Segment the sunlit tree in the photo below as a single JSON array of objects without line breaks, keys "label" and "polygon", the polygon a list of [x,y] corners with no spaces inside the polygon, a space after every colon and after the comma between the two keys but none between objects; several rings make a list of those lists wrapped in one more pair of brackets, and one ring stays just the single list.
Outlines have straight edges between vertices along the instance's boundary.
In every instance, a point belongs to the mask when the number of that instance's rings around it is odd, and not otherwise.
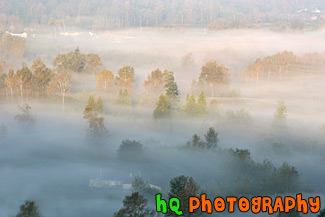
[{"label": "sunlit tree", "polygon": [[104,69],[98,74],[97,79],[97,87],[99,90],[103,90],[106,93],[113,90],[114,86],[114,73],[106,69]]},{"label": "sunlit tree", "polygon": [[169,117],[170,113],[170,107],[167,97],[165,95],[161,94],[157,103],[157,105],[154,111],[153,112],[153,117],[156,119],[161,119]]},{"label": "sunlit tree", "polygon": [[120,88],[131,90],[134,88],[135,82],[135,77],[134,68],[130,66],[124,66],[118,70],[118,74],[116,77],[117,86],[122,87]]}]

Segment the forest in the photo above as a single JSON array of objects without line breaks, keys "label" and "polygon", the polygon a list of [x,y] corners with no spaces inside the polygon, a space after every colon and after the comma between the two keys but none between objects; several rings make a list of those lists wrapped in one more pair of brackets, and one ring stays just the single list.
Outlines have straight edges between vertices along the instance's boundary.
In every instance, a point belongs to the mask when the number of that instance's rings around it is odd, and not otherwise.
[{"label": "forest", "polygon": [[[209,198],[233,196],[251,198],[255,196],[284,197],[302,193],[305,198],[319,196],[325,198],[325,176],[323,166],[325,162],[325,120],[324,105],[325,30],[322,26],[322,11],[325,7],[323,1],[262,1],[246,0],[216,1],[202,0],[172,1],[146,0],[114,1],[24,0],[20,1],[0,1],[0,215],[21,217],[82,216],[131,217],[178,216],[170,210],[165,215],[156,213],[155,194],[161,194],[164,199],[178,197],[183,216],[208,216],[198,210],[192,213],[188,212],[188,197],[206,194]],[[294,209],[288,213],[276,212],[272,216],[310,216],[325,217],[325,208],[322,203],[320,213],[303,214]],[[252,216],[252,212],[242,213],[236,208],[234,213],[213,213],[209,216]],[[311,13],[302,14],[297,12],[303,8],[320,11],[317,20],[310,20]],[[273,29],[284,24],[286,31]],[[268,216],[267,212],[253,215]],[[28,32],[24,36],[17,32]]]}]

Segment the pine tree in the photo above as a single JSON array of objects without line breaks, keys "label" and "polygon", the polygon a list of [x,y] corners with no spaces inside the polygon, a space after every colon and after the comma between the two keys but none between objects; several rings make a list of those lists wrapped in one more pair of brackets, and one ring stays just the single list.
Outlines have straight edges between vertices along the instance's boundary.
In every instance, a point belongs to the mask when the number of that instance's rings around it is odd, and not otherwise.
[{"label": "pine tree", "polygon": [[20,206],[20,210],[18,214],[14,217],[39,217],[41,216],[36,205],[34,201],[25,201],[23,205]]},{"label": "pine tree", "polygon": [[127,89],[124,89],[124,91],[122,90],[120,90],[116,101],[116,104],[121,105],[126,105],[124,106],[128,105],[128,106],[132,105],[132,103],[129,93]]},{"label": "pine tree", "polygon": [[196,115],[197,115],[198,111],[197,103],[195,98],[193,94],[190,98],[189,95],[187,95],[187,98],[186,103],[184,107],[184,113],[189,116],[192,117]]},{"label": "pine tree", "polygon": [[96,102],[95,105],[94,111],[99,113],[103,113],[104,111],[104,107],[103,102],[101,97],[99,97]]},{"label": "pine tree", "polygon": [[125,196],[125,198],[123,201],[123,207],[119,211],[114,214],[114,217],[154,217],[155,215],[155,211],[147,206],[147,199],[136,191],[129,196]]},{"label": "pine tree", "polygon": [[[197,216],[201,216],[203,215],[199,212],[189,213],[188,210],[188,198],[191,196],[198,196],[199,194],[199,187],[198,185],[192,177],[187,177],[183,175],[182,176],[178,176],[171,179],[169,186],[170,186],[170,190],[168,194],[169,198],[177,197],[180,201],[181,206],[179,210],[183,211],[184,216],[193,216],[193,217]],[[167,216],[179,216],[173,212],[169,212],[168,211]]]},{"label": "pine tree", "polygon": [[166,96],[162,94],[161,94],[157,103],[156,109],[153,112],[153,116],[155,119],[159,119],[166,118],[170,115],[170,112],[169,103]]},{"label": "pine tree", "polygon": [[212,149],[217,148],[218,140],[218,134],[212,126],[210,129],[209,127],[209,129],[205,135],[205,139],[207,141],[205,142],[207,150],[208,149]]},{"label": "pine tree", "polygon": [[207,102],[203,92],[203,90],[199,96],[197,103],[198,110],[198,114],[201,115],[205,116],[207,112]]},{"label": "pine tree", "polygon": [[166,70],[164,72],[164,79],[166,92],[166,96],[170,98],[175,98],[179,95],[178,88],[177,84],[174,77],[174,73],[170,71]]},{"label": "pine tree", "polygon": [[92,109],[94,110],[95,106],[95,100],[93,96],[90,96],[88,100],[87,106]]}]

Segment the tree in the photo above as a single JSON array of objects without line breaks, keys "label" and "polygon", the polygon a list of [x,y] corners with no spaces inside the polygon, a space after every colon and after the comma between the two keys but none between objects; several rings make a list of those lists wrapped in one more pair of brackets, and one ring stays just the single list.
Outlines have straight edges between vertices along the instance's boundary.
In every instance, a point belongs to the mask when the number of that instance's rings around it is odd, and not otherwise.
[{"label": "tree", "polygon": [[178,87],[174,77],[174,73],[171,71],[165,70],[163,75],[164,77],[165,86],[166,92],[166,96],[173,99],[174,98],[178,97],[179,93],[178,91]]},{"label": "tree", "polygon": [[114,86],[114,73],[106,69],[104,69],[98,74],[97,79],[97,87],[99,90],[103,90],[106,94],[108,91],[112,91]]},{"label": "tree", "polygon": [[10,69],[7,76],[5,78],[5,82],[7,89],[9,89],[11,97],[11,101],[13,102],[13,98],[14,94],[13,90],[15,86],[15,79],[14,70]]},{"label": "tree", "polygon": [[186,143],[186,147],[187,146],[192,148],[203,149],[207,146],[206,145],[197,134],[194,134],[192,137],[192,139]]},{"label": "tree", "polygon": [[[193,213],[189,213],[188,204],[188,198],[191,196],[199,196],[199,187],[198,185],[192,177],[187,177],[183,175],[175,177],[170,181],[169,187],[170,185],[170,190],[168,194],[169,198],[172,198],[177,197],[180,201],[180,209],[178,210],[182,210],[184,216],[201,216],[202,214],[198,211]],[[173,212],[169,212],[168,211],[167,216],[179,216]]]},{"label": "tree", "polygon": [[213,127],[210,127],[207,132],[204,136],[205,136],[206,144],[206,148],[209,149],[213,149],[217,148],[218,140],[218,134]]},{"label": "tree", "polygon": [[97,54],[89,54],[85,56],[85,63],[84,72],[95,74],[97,74],[99,70],[103,65],[100,56]]},{"label": "tree", "polygon": [[127,89],[124,89],[124,91],[122,90],[120,90],[116,101],[116,104],[121,105],[128,106],[132,105],[132,103],[129,93]]},{"label": "tree", "polygon": [[15,116],[15,120],[16,120],[25,127],[30,127],[35,121],[35,120],[32,115],[31,111],[31,107],[27,104],[23,105],[25,106],[19,106],[19,109],[21,112],[22,113]]},{"label": "tree", "polygon": [[319,213],[317,217],[325,217],[325,208],[323,209],[319,212]]},{"label": "tree", "polygon": [[134,88],[135,80],[134,75],[135,77],[134,68],[130,66],[124,66],[118,70],[118,75],[116,78],[117,86],[121,87],[122,88],[130,90]]},{"label": "tree", "polygon": [[26,96],[27,88],[31,87],[30,86],[31,81],[32,77],[32,74],[28,67],[25,65],[23,65],[21,69],[17,70],[16,74],[15,75],[15,80],[16,80],[19,87],[20,93],[21,104],[23,104],[24,98],[25,94]]},{"label": "tree", "polygon": [[151,72],[152,73],[148,75],[147,80],[145,80],[143,85],[146,89],[147,91],[160,93],[163,91],[164,85],[164,77],[162,72],[158,67],[157,69]]},{"label": "tree", "polygon": [[278,101],[278,105],[274,114],[274,118],[272,124],[272,128],[276,130],[285,130],[287,127],[287,108],[284,102],[282,101]]},{"label": "tree", "polygon": [[157,103],[157,105],[154,111],[153,112],[153,117],[156,119],[161,119],[169,117],[170,113],[170,110],[169,103],[166,96],[162,94],[161,94]]},{"label": "tree", "polygon": [[64,71],[79,72],[83,72],[86,63],[86,59],[84,55],[80,53],[79,48],[76,48],[74,52],[70,52],[66,54],[59,54],[53,61],[53,65],[57,72],[58,71]]},{"label": "tree", "polygon": [[190,117],[192,117],[198,115],[198,106],[195,98],[193,94],[190,98],[189,95],[190,94],[187,94],[186,103],[183,110],[184,110],[184,113]]},{"label": "tree", "polygon": [[23,205],[20,206],[20,210],[16,216],[14,217],[41,217],[40,213],[39,212],[38,208],[35,202],[33,201],[27,201],[29,200],[25,201]]},{"label": "tree", "polygon": [[250,114],[247,110],[243,109],[241,109],[237,111],[229,110],[226,112],[225,121],[229,124],[235,124],[240,126],[244,126],[252,124],[252,119]]},{"label": "tree", "polygon": [[298,181],[299,175],[297,169],[294,167],[285,162],[284,162],[278,170],[277,173],[278,176],[277,189],[279,193],[288,193],[295,192],[298,188]]},{"label": "tree", "polygon": [[107,132],[104,123],[104,118],[102,117],[98,117],[97,113],[93,113],[93,109],[87,106],[84,111],[83,116],[83,118],[87,120],[89,125],[88,126],[88,136],[89,136],[94,139],[99,139],[107,134]]},{"label": "tree", "polygon": [[207,102],[205,97],[203,91],[202,91],[198,98],[197,104],[198,110],[198,114],[201,115],[205,116],[207,112]]},{"label": "tree", "polygon": [[66,96],[70,91],[72,87],[72,83],[70,73],[69,75],[68,71],[60,71],[56,73],[55,78],[56,88],[60,91],[62,99],[62,103],[63,109],[65,106],[65,98]]},{"label": "tree", "polygon": [[93,111],[95,107],[95,100],[93,96],[89,96],[88,103],[87,102],[87,107],[91,108]]},{"label": "tree", "polygon": [[203,86],[207,83],[210,87],[211,95],[215,95],[215,86],[218,85],[220,86],[229,84],[228,83],[228,77],[230,76],[229,71],[229,69],[225,67],[226,66],[220,64],[219,65],[217,61],[210,61],[201,67],[201,72],[199,77],[199,81],[201,82]]},{"label": "tree", "polygon": [[33,85],[33,89],[34,89],[37,95],[45,95],[46,91],[47,88],[51,80],[52,76],[52,70],[46,67],[45,63],[40,59],[36,59],[31,67],[31,71],[33,74],[32,81]]},{"label": "tree", "polygon": [[192,53],[189,53],[187,54],[183,56],[182,55],[181,62],[182,68],[183,66],[186,70],[187,69],[193,66],[194,64],[194,60],[192,56]]},{"label": "tree", "polygon": [[95,106],[94,111],[98,112],[99,113],[103,113],[104,111],[104,105],[101,97],[99,97],[95,103]]},{"label": "tree", "polygon": [[141,143],[134,140],[123,140],[118,150],[117,151],[117,155],[123,159],[131,160],[136,159],[142,158],[141,157],[143,153],[143,146]]},{"label": "tree", "polygon": [[147,207],[147,199],[136,191],[129,196],[125,196],[125,198],[123,201],[123,207],[119,211],[114,214],[114,217],[154,217],[155,213],[154,209]]}]

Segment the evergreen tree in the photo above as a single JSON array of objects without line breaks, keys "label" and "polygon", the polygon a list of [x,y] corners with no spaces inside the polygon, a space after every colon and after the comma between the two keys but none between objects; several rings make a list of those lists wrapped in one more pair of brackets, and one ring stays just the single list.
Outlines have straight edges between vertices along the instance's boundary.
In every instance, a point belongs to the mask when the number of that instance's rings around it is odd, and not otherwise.
[{"label": "evergreen tree", "polygon": [[178,87],[174,77],[174,73],[170,71],[166,70],[164,72],[164,79],[166,92],[166,96],[170,98],[177,98],[178,94],[179,96]]},{"label": "evergreen tree", "polygon": [[35,202],[33,201],[25,201],[23,205],[20,206],[20,210],[16,216],[14,217],[39,217],[41,216],[38,210],[38,208]]},{"label": "evergreen tree", "polygon": [[198,114],[198,108],[195,97],[194,96],[193,94],[190,98],[188,94],[187,97],[187,98],[186,103],[184,107],[184,113],[189,116],[192,117]]},{"label": "evergreen tree", "polygon": [[132,103],[129,93],[127,89],[124,89],[124,91],[122,90],[120,90],[117,98],[116,103],[119,105],[132,105]]},{"label": "evergreen tree", "polygon": [[95,100],[93,96],[90,96],[88,100],[87,107],[88,107],[94,110],[95,106]]},{"label": "evergreen tree", "polygon": [[162,94],[161,94],[157,103],[156,109],[153,112],[153,116],[155,119],[159,119],[166,118],[170,115],[170,110],[169,103],[166,96]]},{"label": "evergreen tree", "polygon": [[197,134],[195,134],[191,137],[193,138],[185,144],[189,147],[195,148],[202,149],[203,149],[207,146],[206,145]]},{"label": "evergreen tree", "polygon": [[104,107],[103,102],[101,97],[99,97],[95,103],[95,106],[94,111],[99,113],[103,113],[104,111]]},{"label": "evergreen tree", "polygon": [[206,147],[208,149],[210,149],[217,148],[218,140],[218,134],[212,126],[210,129],[209,127],[209,129],[205,135]]},{"label": "evergreen tree", "polygon": [[197,103],[198,110],[198,114],[201,115],[205,116],[207,112],[207,102],[203,92],[203,90],[199,96]]},{"label": "evergreen tree", "polygon": [[154,217],[155,213],[154,209],[147,207],[147,199],[136,191],[129,196],[125,196],[125,198],[123,201],[123,207],[119,211],[114,214],[114,217]]},{"label": "evergreen tree", "polygon": [[[199,187],[198,185],[192,177],[187,177],[183,175],[182,176],[178,176],[171,179],[169,186],[170,186],[170,190],[168,194],[169,198],[177,197],[180,201],[180,210],[182,210],[184,216],[199,216],[203,215],[199,212],[189,213],[188,204],[188,198],[191,196],[199,196]],[[173,212],[169,212],[168,211],[167,216],[179,216]]]}]

